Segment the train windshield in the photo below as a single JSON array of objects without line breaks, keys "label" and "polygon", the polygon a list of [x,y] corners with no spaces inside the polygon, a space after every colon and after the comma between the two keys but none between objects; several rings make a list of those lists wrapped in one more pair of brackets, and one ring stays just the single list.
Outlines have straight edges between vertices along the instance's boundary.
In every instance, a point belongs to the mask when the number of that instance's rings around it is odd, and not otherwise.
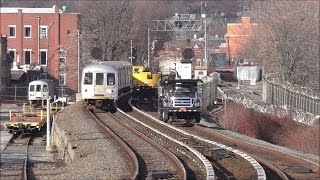
[{"label": "train windshield", "polygon": [[85,73],[84,82],[84,84],[88,85],[92,84],[92,81],[93,77],[92,73]]},{"label": "train windshield", "polygon": [[33,92],[35,90],[35,86],[34,85],[30,85],[30,92]]},{"label": "train windshield", "polygon": [[48,89],[47,85],[43,85],[43,91],[46,92],[48,91]]},{"label": "train windshield", "polygon": [[195,88],[191,85],[178,84],[174,84],[176,85],[169,86],[169,92],[172,93],[193,93],[195,92]]},{"label": "train windshield", "polygon": [[108,73],[107,76],[107,85],[115,85],[115,74],[113,73]]},{"label": "train windshield", "polygon": [[96,85],[103,85],[104,74],[102,73],[96,73]]}]

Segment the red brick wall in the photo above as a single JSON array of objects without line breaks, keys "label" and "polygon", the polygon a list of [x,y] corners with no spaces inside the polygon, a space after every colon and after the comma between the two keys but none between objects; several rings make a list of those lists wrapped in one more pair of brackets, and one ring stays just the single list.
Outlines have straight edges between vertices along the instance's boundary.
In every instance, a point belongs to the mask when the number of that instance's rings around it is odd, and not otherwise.
[{"label": "red brick wall", "polygon": [[238,58],[241,51],[243,46],[246,46],[248,39],[253,33],[255,29],[257,26],[257,24],[253,23],[250,22],[250,17],[242,17],[242,22],[240,23],[228,23],[227,26],[227,38],[226,40],[229,45],[230,57],[232,58]]},{"label": "red brick wall", "polygon": [[[24,53],[23,49],[31,49],[31,65],[39,65],[38,58],[38,15],[40,18],[40,24],[48,27],[48,37],[44,39],[40,39],[40,49],[47,49],[47,66],[42,66],[44,72],[47,72],[55,81],[58,85],[58,56],[59,48],[62,47],[67,50],[67,71],[66,86],[72,90],[72,92],[77,92],[78,87],[77,66],[77,40],[78,18],[78,14],[74,13],[59,13],[59,9],[56,5],[55,9],[55,13],[22,13],[20,10],[19,13],[4,13],[0,11],[0,30],[2,34],[9,34],[9,29],[8,25],[16,25],[16,38],[8,38],[8,49],[16,49],[16,53],[19,54],[20,64],[21,65],[25,64]],[[24,38],[24,25],[31,25],[31,38]]]}]

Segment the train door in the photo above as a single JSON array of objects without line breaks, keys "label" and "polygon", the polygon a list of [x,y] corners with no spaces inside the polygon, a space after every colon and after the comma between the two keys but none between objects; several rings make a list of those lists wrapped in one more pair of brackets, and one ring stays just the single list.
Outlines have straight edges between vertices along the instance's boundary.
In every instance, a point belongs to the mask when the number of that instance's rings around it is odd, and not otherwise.
[{"label": "train door", "polygon": [[39,85],[36,85],[36,89],[35,96],[37,98],[42,98],[42,96],[41,85],[37,84]]},{"label": "train door", "polygon": [[96,73],[95,83],[94,94],[96,96],[104,96],[105,92],[103,91],[105,91],[104,84],[104,74],[102,73]]}]

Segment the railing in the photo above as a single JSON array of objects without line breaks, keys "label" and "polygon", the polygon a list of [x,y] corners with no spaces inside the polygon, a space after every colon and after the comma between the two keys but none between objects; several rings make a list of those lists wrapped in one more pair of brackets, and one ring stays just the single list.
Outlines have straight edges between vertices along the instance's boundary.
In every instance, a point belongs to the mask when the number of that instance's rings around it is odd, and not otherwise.
[{"label": "railing", "polygon": [[28,97],[28,86],[26,85],[22,86],[24,85],[19,86],[17,85],[13,85],[15,86],[1,87],[0,88],[0,100],[5,100],[16,101],[21,100],[26,101]]},{"label": "railing", "polygon": [[206,77],[203,79],[201,80],[203,81],[201,93],[200,95],[202,100],[202,107],[205,108],[212,106],[216,100],[217,94],[217,86],[219,82],[220,78],[219,78],[218,74],[213,74],[213,75]]},{"label": "railing", "polygon": [[292,110],[300,111],[305,113],[309,113],[315,115],[315,116],[320,115],[320,97],[319,92],[314,91],[308,88],[296,86],[287,82],[281,82],[279,78],[275,77],[267,76],[265,79],[263,86],[264,93],[263,100],[268,104],[285,107],[285,109]]}]

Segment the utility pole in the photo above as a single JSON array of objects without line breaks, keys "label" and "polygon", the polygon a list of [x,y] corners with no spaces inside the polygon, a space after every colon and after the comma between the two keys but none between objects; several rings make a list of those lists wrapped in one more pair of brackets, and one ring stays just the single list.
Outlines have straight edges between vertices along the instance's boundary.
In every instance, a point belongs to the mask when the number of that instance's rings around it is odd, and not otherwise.
[{"label": "utility pole", "polygon": [[38,47],[38,65],[40,65],[40,31],[41,33],[40,28],[40,19],[41,19],[39,15],[38,17],[38,39],[37,37],[38,43],[37,41],[38,45],[37,43]]},{"label": "utility pole", "polygon": [[78,64],[78,94],[80,91],[80,31],[78,28],[77,33],[77,42],[78,46],[77,48],[78,58],[77,56]]},{"label": "utility pole", "polygon": [[227,36],[228,49],[228,53],[229,65],[231,65],[231,61],[230,56],[231,56],[230,52],[230,48],[229,37]]},{"label": "utility pole", "polygon": [[130,61],[132,65],[132,62],[133,61],[132,58],[133,60],[132,52],[133,54],[132,50],[133,46],[132,48],[133,42],[131,39],[130,44]]},{"label": "utility pole", "polygon": [[150,58],[150,28],[148,28],[148,55],[147,64],[147,68],[149,68]]},{"label": "utility pole", "polygon": [[206,67],[207,65],[207,29],[206,25],[207,27],[206,20],[206,15],[204,14],[202,14],[202,17],[204,21],[204,42],[205,46],[204,44],[205,48],[204,52],[205,50],[204,55],[205,53],[204,62]]}]

